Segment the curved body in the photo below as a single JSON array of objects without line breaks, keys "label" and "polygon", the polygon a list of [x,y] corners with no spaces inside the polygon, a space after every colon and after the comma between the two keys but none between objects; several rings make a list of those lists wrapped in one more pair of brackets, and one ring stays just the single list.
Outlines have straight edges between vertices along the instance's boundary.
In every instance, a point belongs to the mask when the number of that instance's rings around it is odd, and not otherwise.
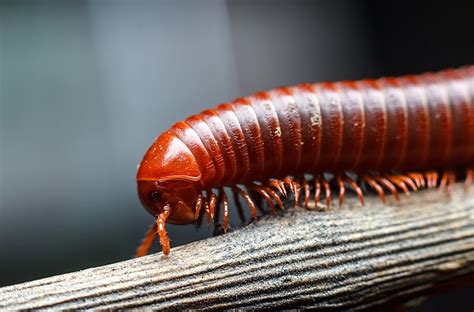
[{"label": "curved body", "polygon": [[174,125],[168,132],[183,142],[195,156],[201,170],[203,189],[217,187],[304,173],[317,173],[322,172],[406,169],[430,169],[470,164],[474,163],[474,66],[457,70],[450,70],[432,74],[350,82],[306,84],[263,92],[202,112]]},{"label": "curved body", "polygon": [[[291,87],[283,87],[242,98],[192,116],[175,124],[155,141],[146,154],[138,172],[139,193],[143,203],[153,213],[153,203],[146,198],[159,181],[179,181],[191,185],[196,192],[240,184],[248,185],[256,181],[265,181],[304,174],[343,173],[348,171],[363,174],[370,172],[399,172],[449,169],[474,165],[474,66],[413,76],[332,83],[303,84]],[[188,223],[196,212],[196,193],[193,200],[181,200],[181,211],[189,210],[187,218],[174,218],[174,223]]]}]

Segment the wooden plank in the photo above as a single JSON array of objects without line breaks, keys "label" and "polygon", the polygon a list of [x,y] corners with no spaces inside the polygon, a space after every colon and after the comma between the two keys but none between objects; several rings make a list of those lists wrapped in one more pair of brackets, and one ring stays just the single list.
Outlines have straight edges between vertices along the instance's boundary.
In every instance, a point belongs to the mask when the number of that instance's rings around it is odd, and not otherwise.
[{"label": "wooden plank", "polygon": [[419,298],[459,283],[471,283],[474,273],[474,189],[469,195],[464,193],[459,185],[450,200],[440,191],[424,191],[402,199],[402,204],[382,205],[377,198],[368,196],[366,206],[362,207],[351,197],[344,206],[325,211],[291,209],[276,216],[267,216],[260,221],[227,234],[172,249],[169,257],[158,254],[77,272],[6,287],[0,289],[0,309],[107,309],[130,308],[175,309],[201,309],[205,310],[238,308],[269,309],[295,307],[317,309],[350,309],[359,310],[409,304]]}]

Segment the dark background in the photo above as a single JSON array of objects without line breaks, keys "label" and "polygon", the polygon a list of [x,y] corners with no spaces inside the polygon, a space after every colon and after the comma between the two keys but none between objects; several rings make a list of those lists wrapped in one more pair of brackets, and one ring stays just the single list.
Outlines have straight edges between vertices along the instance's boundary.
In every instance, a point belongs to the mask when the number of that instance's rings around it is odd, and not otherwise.
[{"label": "dark background", "polygon": [[[259,90],[310,81],[351,79],[421,72],[474,63],[474,2],[353,1],[189,1],[0,1],[0,16],[0,286],[12,284],[130,258],[152,219],[140,206],[136,193],[134,177],[137,165],[153,138],[176,121],[203,109]],[[444,310],[453,306],[470,311],[474,306],[469,296],[474,289],[460,289],[429,301],[416,310]],[[211,229],[189,226],[168,226],[174,246],[211,236]]]}]

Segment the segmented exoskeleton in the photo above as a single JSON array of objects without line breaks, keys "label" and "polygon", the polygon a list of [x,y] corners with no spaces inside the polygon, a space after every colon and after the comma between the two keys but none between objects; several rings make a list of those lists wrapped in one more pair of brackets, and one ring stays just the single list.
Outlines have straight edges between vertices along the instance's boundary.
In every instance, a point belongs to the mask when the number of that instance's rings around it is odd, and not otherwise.
[{"label": "segmented exoskeleton", "polygon": [[[331,184],[336,185],[341,205],[347,188],[353,189],[363,205],[364,198],[362,185],[377,192],[383,201],[388,190],[397,200],[399,191],[407,192],[438,186],[450,189],[458,177],[463,177],[467,186],[472,183],[474,160],[474,66],[398,78],[304,84],[261,92],[223,104],[177,123],[156,139],[146,154],[138,170],[137,179],[141,201],[156,218],[156,223],[138,250],[137,255],[145,255],[157,231],[165,254],[169,254],[169,242],[164,226],[165,222],[182,224],[194,222],[203,211],[211,221],[217,209],[223,208],[223,227],[227,230],[229,210],[225,187],[246,201],[255,219],[257,214],[255,201],[245,189],[261,196],[271,208],[284,205],[282,198],[294,193],[294,202],[305,207],[324,198],[327,206],[331,205]],[[331,173],[332,178],[328,180],[326,173]]]}]

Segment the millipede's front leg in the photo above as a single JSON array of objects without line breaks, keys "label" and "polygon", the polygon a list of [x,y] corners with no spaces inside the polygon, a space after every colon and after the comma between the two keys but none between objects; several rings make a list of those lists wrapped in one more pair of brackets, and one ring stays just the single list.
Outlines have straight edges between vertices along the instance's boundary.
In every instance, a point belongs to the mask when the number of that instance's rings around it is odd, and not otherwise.
[{"label": "millipede's front leg", "polygon": [[137,257],[141,257],[146,255],[151,247],[155,237],[157,229],[157,225],[158,224],[154,223],[153,224],[147,232],[140,245],[137,249],[136,252],[135,256]]},{"label": "millipede's front leg", "polygon": [[165,205],[162,213],[160,213],[156,219],[157,231],[157,233],[159,237],[162,248],[162,250],[165,255],[169,255],[170,249],[169,237],[168,236],[165,228],[165,224],[167,219],[171,213],[171,208],[169,205]]}]

